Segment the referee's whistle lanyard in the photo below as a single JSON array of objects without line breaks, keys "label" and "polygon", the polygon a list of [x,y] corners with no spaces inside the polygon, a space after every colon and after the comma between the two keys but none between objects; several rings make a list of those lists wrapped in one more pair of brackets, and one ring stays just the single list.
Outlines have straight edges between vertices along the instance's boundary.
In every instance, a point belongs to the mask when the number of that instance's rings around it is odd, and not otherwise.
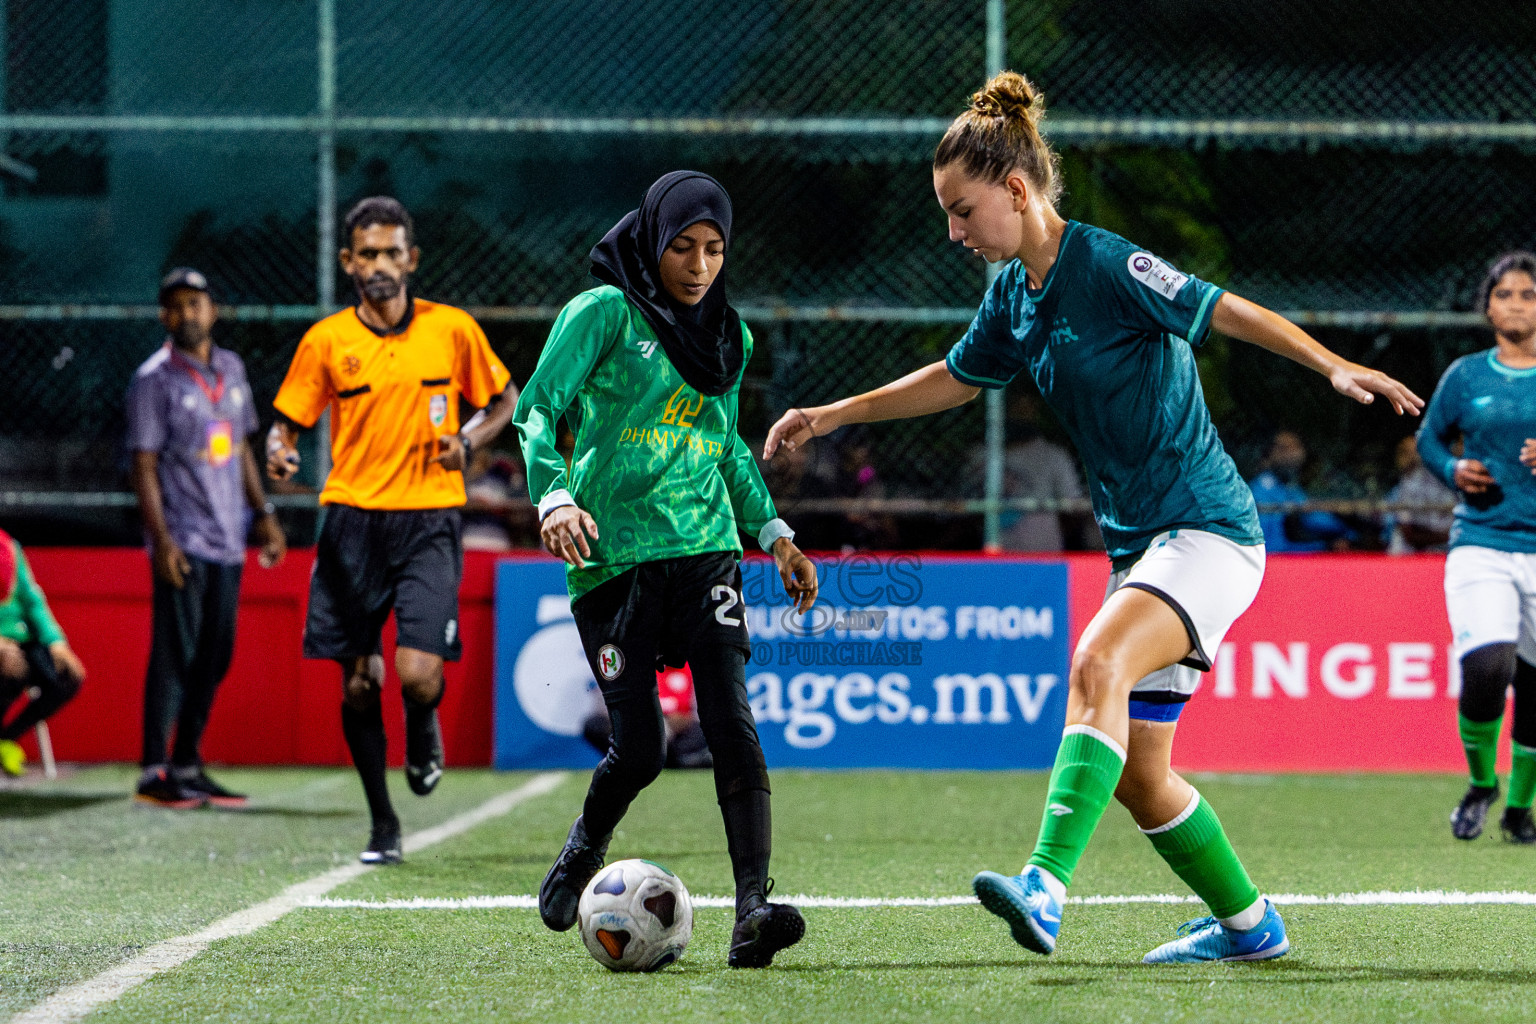
[{"label": "referee's whistle lanyard", "polygon": [[[192,378],[208,399],[215,412],[225,392],[225,383],[223,375],[215,370],[215,386],[210,388],[203,373],[168,340],[165,344],[170,352],[170,359],[174,363]],[[211,362],[208,368],[212,369]]]}]

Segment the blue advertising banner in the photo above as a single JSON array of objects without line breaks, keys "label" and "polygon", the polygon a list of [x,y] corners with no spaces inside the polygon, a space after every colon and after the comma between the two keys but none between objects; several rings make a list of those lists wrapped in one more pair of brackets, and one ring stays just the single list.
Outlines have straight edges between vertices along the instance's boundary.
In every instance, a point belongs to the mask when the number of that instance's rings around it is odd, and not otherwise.
[{"label": "blue advertising banner", "polygon": [[[856,554],[817,560],[822,590],[817,606],[803,616],[790,610],[772,561],[754,558],[743,563],[743,601],[754,653],[746,669],[748,692],[769,767],[1048,768],[1053,760],[1064,722],[1068,657],[1068,570],[1065,563],[932,556]],[[598,753],[581,739],[582,724],[601,703],[580,647],[558,563],[508,561],[497,564],[494,764],[500,768],[594,766]],[[744,613],[727,598],[718,614]]]}]

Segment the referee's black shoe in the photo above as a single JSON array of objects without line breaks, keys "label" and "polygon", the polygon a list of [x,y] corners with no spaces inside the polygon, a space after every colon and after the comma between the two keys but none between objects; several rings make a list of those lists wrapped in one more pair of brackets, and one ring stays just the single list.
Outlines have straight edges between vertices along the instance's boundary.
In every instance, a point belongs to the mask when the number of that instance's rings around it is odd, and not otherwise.
[{"label": "referee's black shoe", "polygon": [[734,927],[728,957],[729,966],[735,968],[759,968],[769,966],[777,952],[800,941],[805,932],[805,920],[796,908],[787,904],[762,902],[739,916]]},{"label": "referee's black shoe", "polygon": [[363,864],[378,865],[388,865],[403,863],[403,854],[401,828],[397,819],[373,822],[369,845],[358,857]]},{"label": "referee's black shoe", "polygon": [[542,920],[550,930],[567,931],[575,924],[581,893],[604,863],[610,836],[595,842],[587,836],[582,818],[578,817],[571,828],[564,847],[540,886],[539,895],[539,909]]},{"label": "referee's black shoe", "polygon": [[1450,818],[1454,838],[1465,840],[1477,839],[1483,832],[1487,813],[1490,805],[1497,797],[1499,791],[1497,785],[1489,787],[1471,785],[1453,813]]},{"label": "referee's black shoe", "polygon": [[407,759],[405,774],[409,787],[418,796],[428,795],[435,789],[444,773],[444,753],[437,710],[433,708],[421,713],[408,713],[407,718],[408,727],[413,734],[407,736]]},{"label": "referee's black shoe", "polygon": [[1500,828],[1505,841],[1523,845],[1536,844],[1536,825],[1530,808],[1516,808],[1506,807],[1500,822]]}]

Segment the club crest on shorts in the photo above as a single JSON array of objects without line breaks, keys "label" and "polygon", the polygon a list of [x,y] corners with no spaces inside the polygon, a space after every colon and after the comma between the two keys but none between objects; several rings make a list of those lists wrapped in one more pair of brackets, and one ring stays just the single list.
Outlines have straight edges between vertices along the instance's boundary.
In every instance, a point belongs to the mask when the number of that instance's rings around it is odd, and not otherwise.
[{"label": "club crest on shorts", "polygon": [[430,397],[429,404],[429,420],[434,427],[442,425],[446,419],[448,407],[447,394],[435,394]]},{"label": "club crest on shorts", "polygon": [[620,675],[624,667],[624,657],[621,651],[614,645],[608,644],[600,648],[597,657],[598,670],[605,680],[611,681]]}]

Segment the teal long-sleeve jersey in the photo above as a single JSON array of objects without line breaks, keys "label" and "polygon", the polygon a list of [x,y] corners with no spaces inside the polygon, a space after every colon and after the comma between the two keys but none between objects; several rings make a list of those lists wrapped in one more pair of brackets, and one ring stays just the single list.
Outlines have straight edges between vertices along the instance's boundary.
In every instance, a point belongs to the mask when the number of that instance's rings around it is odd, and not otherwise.
[{"label": "teal long-sleeve jersey", "polygon": [[1464,457],[1483,462],[1496,484],[1478,495],[1459,491],[1450,538],[1450,546],[1477,546],[1515,553],[1536,553],[1536,478],[1518,459],[1525,438],[1536,435],[1536,368],[1516,369],[1501,363],[1495,348],[1461,357],[1447,369],[1428,405],[1416,441],[1424,466],[1453,489],[1457,458],[1448,446],[1458,435],[1464,440]]}]

